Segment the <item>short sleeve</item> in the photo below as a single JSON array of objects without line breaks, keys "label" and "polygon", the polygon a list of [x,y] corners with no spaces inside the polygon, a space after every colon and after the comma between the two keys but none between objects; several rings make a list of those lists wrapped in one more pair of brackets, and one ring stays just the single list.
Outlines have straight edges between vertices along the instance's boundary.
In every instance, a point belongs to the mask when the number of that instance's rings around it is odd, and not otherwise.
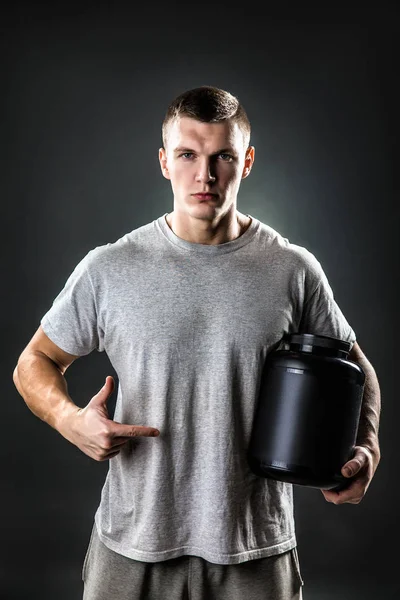
[{"label": "short sleeve", "polygon": [[310,333],[316,335],[323,335],[343,340],[351,343],[352,346],[356,339],[356,335],[337,303],[334,297],[333,291],[323,270],[321,265],[313,255],[309,253],[310,261],[305,273],[304,286],[304,299],[302,315],[299,330],[300,333]]},{"label": "short sleeve", "polygon": [[44,315],[41,320],[41,325],[46,335],[65,352],[79,356],[87,355],[95,349],[100,352],[104,350],[104,333],[99,323],[95,295],[89,272],[90,265],[94,255],[94,250],[91,250],[78,264],[67,280],[64,287],[54,300],[52,306]]}]

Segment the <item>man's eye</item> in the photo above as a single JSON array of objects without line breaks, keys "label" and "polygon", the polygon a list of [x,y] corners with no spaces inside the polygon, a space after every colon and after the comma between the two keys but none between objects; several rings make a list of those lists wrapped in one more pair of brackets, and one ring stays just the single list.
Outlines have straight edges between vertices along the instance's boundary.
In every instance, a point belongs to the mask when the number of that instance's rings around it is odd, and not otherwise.
[{"label": "man's eye", "polygon": [[[229,160],[234,158],[230,155],[225,153],[222,153],[217,156],[224,156],[228,157]],[[184,156],[191,155],[192,157],[193,153],[187,152],[185,153],[183,153],[179,156]],[[228,162],[228,160],[225,161]]]}]

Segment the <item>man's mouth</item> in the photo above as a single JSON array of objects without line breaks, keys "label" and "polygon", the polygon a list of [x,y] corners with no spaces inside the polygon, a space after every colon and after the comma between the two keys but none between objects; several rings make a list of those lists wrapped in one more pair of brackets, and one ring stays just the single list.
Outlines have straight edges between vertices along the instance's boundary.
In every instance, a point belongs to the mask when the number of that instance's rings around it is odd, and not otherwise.
[{"label": "man's mouth", "polygon": [[200,193],[198,194],[193,194],[195,197],[200,199],[207,200],[216,199],[218,195],[214,194]]}]

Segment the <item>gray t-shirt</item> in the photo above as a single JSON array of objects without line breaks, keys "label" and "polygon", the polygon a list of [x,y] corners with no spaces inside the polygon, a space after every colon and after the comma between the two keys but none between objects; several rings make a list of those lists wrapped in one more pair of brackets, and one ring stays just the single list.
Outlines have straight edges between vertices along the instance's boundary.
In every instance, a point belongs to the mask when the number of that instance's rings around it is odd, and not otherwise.
[{"label": "gray t-shirt", "polygon": [[176,236],[165,220],[166,214],[113,242],[94,248],[80,261],[40,323],[48,337],[66,352],[81,356],[105,350],[118,376],[119,382],[114,420],[123,423],[156,427],[161,431],[157,438],[133,438],[110,462],[95,520],[100,538],[111,550],[136,560],[154,563],[183,555],[195,555],[217,564],[234,564],[282,553],[296,546],[293,507],[292,485],[256,476],[249,469],[246,456],[262,370],[267,353],[278,347],[284,333],[297,331],[326,335],[354,342],[355,335],[335,301],[329,284],[318,260],[305,248],[292,244],[272,228],[253,217],[250,226],[238,239],[217,245],[194,244]]}]

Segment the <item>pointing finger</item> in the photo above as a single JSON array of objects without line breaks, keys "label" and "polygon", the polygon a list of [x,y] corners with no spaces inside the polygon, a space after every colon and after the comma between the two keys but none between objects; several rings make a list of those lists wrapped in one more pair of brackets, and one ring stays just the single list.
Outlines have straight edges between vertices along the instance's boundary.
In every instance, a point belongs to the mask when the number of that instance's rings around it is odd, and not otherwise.
[{"label": "pointing finger", "polygon": [[154,437],[158,436],[160,432],[156,428],[144,426],[123,424],[118,423],[114,422],[112,437],[118,437],[129,438],[141,436],[150,437]]}]

